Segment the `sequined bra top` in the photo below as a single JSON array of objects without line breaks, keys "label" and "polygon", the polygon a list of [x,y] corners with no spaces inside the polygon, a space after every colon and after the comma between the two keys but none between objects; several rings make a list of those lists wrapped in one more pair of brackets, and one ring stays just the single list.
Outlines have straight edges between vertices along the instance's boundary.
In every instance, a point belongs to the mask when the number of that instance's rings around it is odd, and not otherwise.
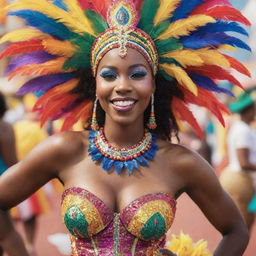
[{"label": "sequined bra top", "polygon": [[128,205],[119,213],[114,212],[99,198],[90,192],[82,188],[72,187],[64,191],[62,198],[62,215],[63,221],[70,233],[72,246],[72,256],[143,256],[153,256],[160,255],[159,250],[164,247],[166,233],[171,226],[174,218],[176,207],[176,202],[168,193],[156,193],[144,195],[133,201]]}]

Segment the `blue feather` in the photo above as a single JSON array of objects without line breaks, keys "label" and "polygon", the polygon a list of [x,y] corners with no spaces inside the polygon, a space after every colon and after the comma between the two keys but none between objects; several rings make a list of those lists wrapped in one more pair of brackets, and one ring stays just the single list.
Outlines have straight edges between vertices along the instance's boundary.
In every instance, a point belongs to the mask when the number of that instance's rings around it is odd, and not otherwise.
[{"label": "blue feather", "polygon": [[192,35],[183,37],[180,40],[184,47],[194,49],[198,49],[206,47],[216,47],[223,44],[226,44],[245,49],[251,52],[251,48],[245,43],[241,40],[235,37],[230,36],[224,33],[210,33],[203,36],[196,33]]},{"label": "blue feather", "polygon": [[248,32],[241,26],[238,23],[234,22],[228,22],[220,20],[219,20],[215,23],[209,23],[206,25],[202,27],[199,27],[197,31],[194,33],[199,34],[215,33],[220,32],[235,32],[248,36]]},{"label": "blue feather", "polygon": [[52,88],[58,85],[68,81],[74,77],[75,76],[71,73],[65,73],[63,74],[53,74],[41,76],[30,80],[23,85],[18,91],[17,94],[22,95],[32,92],[31,93],[38,91],[47,91]]},{"label": "blue feather", "polygon": [[188,17],[189,15],[195,8],[196,7],[204,2],[204,0],[182,0],[178,7],[177,8],[174,12],[172,17],[170,18],[170,22],[174,22],[174,21]]},{"label": "blue feather", "polygon": [[226,89],[219,86],[209,78],[201,75],[190,73],[189,75],[190,77],[196,85],[209,91],[212,91],[220,93],[225,93],[231,96],[234,96],[233,93]]},{"label": "blue feather", "polygon": [[37,11],[27,10],[21,10],[17,11],[9,12],[9,15],[19,17],[25,20],[26,20],[27,25],[34,27],[43,32],[47,34],[49,34],[56,37],[60,39],[67,40],[73,37],[74,33],[69,30],[66,26],[47,16]]},{"label": "blue feather", "polygon": [[61,0],[54,0],[53,3],[53,4],[62,9],[66,11],[68,11],[66,4]]}]

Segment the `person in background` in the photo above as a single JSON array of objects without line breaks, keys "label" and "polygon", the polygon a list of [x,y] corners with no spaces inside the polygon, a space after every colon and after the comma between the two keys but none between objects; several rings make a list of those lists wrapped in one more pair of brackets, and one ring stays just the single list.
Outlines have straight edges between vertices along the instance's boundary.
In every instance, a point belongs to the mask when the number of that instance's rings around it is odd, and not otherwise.
[{"label": "person in background", "polygon": [[[3,117],[7,109],[7,108],[4,96],[0,91],[0,176],[4,173],[7,168],[13,165],[17,162],[15,143],[15,139],[14,132],[12,126],[4,121]],[[8,212],[0,211],[0,256],[1,254],[1,250],[5,252],[11,256],[27,256],[29,255],[26,249],[22,239],[18,232],[14,228],[13,224]]]},{"label": "person in background", "polygon": [[256,170],[256,131],[251,126],[252,122],[254,121],[256,116],[255,99],[255,88],[251,88],[238,96],[236,101],[229,103],[229,107],[232,112],[238,114],[239,118],[232,123],[228,133],[227,144],[229,165],[221,172],[220,181],[223,187],[231,196],[236,203],[244,218],[249,229],[252,227],[254,220],[254,214],[248,211],[248,204],[252,199],[255,192]]},{"label": "person in background", "polygon": [[[25,112],[22,119],[13,124],[13,128],[15,136],[17,156],[19,161],[25,158],[28,153],[38,144],[48,137],[48,135],[44,128],[40,127],[37,113],[32,112],[31,108],[36,98],[34,95],[30,94],[22,98],[20,103],[24,105]],[[35,244],[36,233],[37,227],[37,219],[39,215],[46,214],[49,212],[49,207],[48,198],[45,191],[43,187],[27,199],[15,207],[10,210],[13,220],[21,221],[23,225],[25,233],[25,242],[27,249],[32,256],[36,255]]]}]

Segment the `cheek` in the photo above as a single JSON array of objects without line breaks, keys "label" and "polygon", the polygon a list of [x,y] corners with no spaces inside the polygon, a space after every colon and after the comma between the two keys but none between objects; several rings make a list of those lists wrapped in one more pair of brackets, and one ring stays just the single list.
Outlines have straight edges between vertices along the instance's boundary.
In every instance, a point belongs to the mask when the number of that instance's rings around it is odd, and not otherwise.
[{"label": "cheek", "polygon": [[106,83],[106,82],[99,78],[97,78],[96,81],[96,94],[98,98],[101,98],[107,96],[110,90],[110,86],[107,84]]},{"label": "cheek", "polygon": [[139,82],[136,86],[138,92],[146,97],[151,96],[154,91],[154,84],[152,80],[152,79],[148,78],[150,79],[145,79]]}]

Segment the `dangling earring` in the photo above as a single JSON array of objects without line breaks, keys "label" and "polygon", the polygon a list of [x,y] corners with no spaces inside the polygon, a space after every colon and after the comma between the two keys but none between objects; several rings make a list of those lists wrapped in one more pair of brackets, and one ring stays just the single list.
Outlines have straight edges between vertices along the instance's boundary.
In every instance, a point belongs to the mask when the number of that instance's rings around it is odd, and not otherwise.
[{"label": "dangling earring", "polygon": [[96,112],[98,99],[97,96],[94,102],[92,117],[91,124],[91,129],[95,131],[99,130],[99,127],[96,116]]},{"label": "dangling earring", "polygon": [[151,101],[151,110],[149,119],[147,123],[147,127],[152,130],[154,130],[157,126],[155,117],[154,104],[154,94],[152,94]]}]

